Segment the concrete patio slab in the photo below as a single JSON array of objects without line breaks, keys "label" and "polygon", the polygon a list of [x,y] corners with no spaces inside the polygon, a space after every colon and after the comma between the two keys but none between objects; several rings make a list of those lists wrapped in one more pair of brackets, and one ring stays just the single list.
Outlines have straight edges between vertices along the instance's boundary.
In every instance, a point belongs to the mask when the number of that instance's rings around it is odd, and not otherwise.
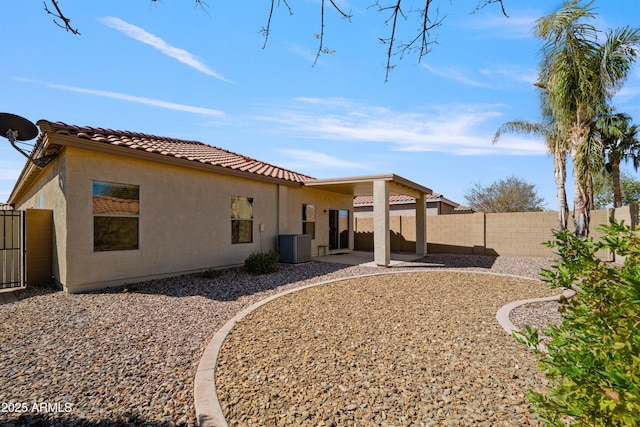
[{"label": "concrete patio slab", "polygon": [[[377,265],[374,260],[374,252],[355,251],[344,253],[313,257],[312,261],[326,262],[349,265],[355,265],[377,267]],[[406,254],[392,253],[389,267],[410,265],[411,262],[420,259],[421,256],[414,254]]]}]

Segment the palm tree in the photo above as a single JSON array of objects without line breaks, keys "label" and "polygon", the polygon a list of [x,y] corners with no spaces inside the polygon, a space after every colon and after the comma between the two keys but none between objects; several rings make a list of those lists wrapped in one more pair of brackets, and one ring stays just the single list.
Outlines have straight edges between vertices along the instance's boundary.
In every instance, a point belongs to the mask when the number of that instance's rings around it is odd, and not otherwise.
[{"label": "palm tree", "polygon": [[563,230],[567,228],[568,213],[569,213],[567,201],[565,185],[566,181],[566,165],[567,149],[564,138],[559,134],[559,129],[555,128],[552,122],[540,122],[520,120],[505,123],[498,129],[493,139],[493,145],[506,133],[522,133],[531,135],[544,137],[548,152],[553,155],[554,161],[554,175],[557,188],[558,210],[558,230]]},{"label": "palm tree", "polygon": [[584,5],[578,0],[566,1],[559,10],[537,21],[536,34],[543,42],[539,81],[538,85],[544,90],[551,116],[555,124],[566,137],[567,148],[572,157],[575,190],[574,195],[574,220],[575,234],[581,238],[587,237],[591,209],[593,205],[592,172],[598,167],[595,163],[601,150],[595,127],[596,118],[605,110],[609,100],[624,82],[638,54],[637,50],[640,43],[640,29],[625,27],[609,31],[601,43],[599,37],[603,34],[583,20],[595,18],[591,1]]},{"label": "palm tree", "polygon": [[620,180],[620,164],[622,160],[627,161],[631,160],[634,168],[637,171],[640,166],[640,152],[639,125],[630,125],[632,119],[627,113],[610,113],[602,116],[597,123],[598,128],[606,158],[605,168],[612,178],[614,201],[614,207],[622,207],[622,196]]}]

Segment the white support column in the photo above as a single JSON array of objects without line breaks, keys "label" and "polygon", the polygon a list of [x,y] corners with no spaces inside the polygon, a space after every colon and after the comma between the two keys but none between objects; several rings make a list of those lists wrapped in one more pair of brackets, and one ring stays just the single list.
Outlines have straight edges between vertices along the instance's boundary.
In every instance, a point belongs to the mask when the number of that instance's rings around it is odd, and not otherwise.
[{"label": "white support column", "polygon": [[416,255],[425,255],[427,252],[426,220],[426,205],[425,194],[421,193],[420,197],[416,199],[416,216],[415,214],[416,222],[416,228],[415,232],[416,238]]},{"label": "white support column", "polygon": [[390,264],[390,241],[389,206],[389,190],[387,181],[381,180],[377,180],[373,182],[373,200],[374,234],[374,260],[377,265],[388,267]]}]

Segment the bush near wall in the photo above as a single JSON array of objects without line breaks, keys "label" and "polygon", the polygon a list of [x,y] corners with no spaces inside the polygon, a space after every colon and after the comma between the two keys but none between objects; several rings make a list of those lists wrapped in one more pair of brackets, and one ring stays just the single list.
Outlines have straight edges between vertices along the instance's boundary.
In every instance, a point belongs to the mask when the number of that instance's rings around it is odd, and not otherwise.
[{"label": "bush near wall", "polygon": [[250,274],[254,275],[269,274],[278,271],[279,264],[279,254],[273,250],[266,252],[253,252],[245,261],[245,268]]},{"label": "bush near wall", "polygon": [[[603,237],[597,242],[590,238],[584,241],[577,238],[570,232],[555,232],[555,239],[549,246],[558,250],[559,262],[543,274],[544,280],[553,286],[567,288],[578,285],[580,290],[564,310],[562,324],[542,331],[552,339],[546,346],[546,351],[535,350],[541,357],[540,366],[553,385],[544,393],[531,392],[528,396],[540,418],[549,426],[620,426],[631,427],[640,425],[640,233],[612,219],[608,226],[599,230]],[[596,252],[603,249],[616,252],[626,257],[623,265],[604,262],[596,257]],[[529,328],[524,340],[535,348],[539,345],[537,332]]]}]

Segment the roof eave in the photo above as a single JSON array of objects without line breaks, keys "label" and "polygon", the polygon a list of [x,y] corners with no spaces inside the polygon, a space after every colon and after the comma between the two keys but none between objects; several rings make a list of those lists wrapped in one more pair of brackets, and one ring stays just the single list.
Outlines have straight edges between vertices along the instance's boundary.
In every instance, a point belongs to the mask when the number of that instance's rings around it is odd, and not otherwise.
[{"label": "roof eave", "polygon": [[382,174],[378,175],[356,176],[339,178],[319,179],[305,182],[304,185],[309,187],[321,189],[328,191],[340,192],[344,194],[350,194],[355,196],[362,195],[369,195],[373,194],[371,186],[374,181],[385,181],[389,183],[392,194],[403,194],[415,197],[422,197],[422,194],[431,194],[432,190],[428,188],[402,177],[394,174]]},{"label": "roof eave", "polygon": [[225,167],[195,160],[191,160],[148,151],[140,149],[133,149],[129,147],[109,144],[89,139],[79,138],[74,135],[70,135],[54,133],[55,134],[48,134],[51,139],[55,139],[55,143],[65,146],[116,155],[170,165],[234,176],[260,181],[273,183],[297,187],[301,186],[302,182],[287,180],[271,176],[259,175],[254,173]]},{"label": "roof eave", "polygon": [[46,166],[42,167],[37,166],[30,160],[40,153],[47,152],[49,145],[49,139],[47,134],[43,134],[38,140],[16,181],[7,201],[7,204],[14,205],[17,199],[25,193],[30,188],[32,184]]}]

